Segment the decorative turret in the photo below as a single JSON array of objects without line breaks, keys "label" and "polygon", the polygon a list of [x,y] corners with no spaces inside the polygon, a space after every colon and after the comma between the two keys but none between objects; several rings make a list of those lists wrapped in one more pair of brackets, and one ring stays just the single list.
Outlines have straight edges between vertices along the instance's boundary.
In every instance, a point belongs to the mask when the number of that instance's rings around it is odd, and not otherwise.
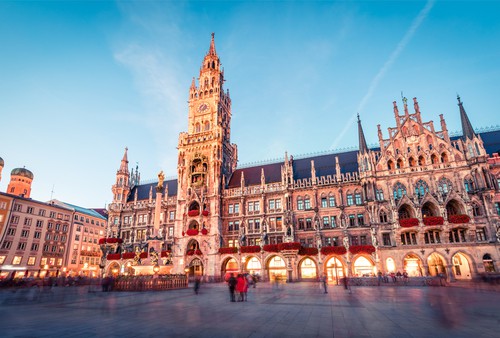
[{"label": "decorative turret", "polygon": [[7,188],[7,193],[14,195],[20,196],[26,198],[30,198],[31,186],[34,176],[32,172],[27,169],[23,167],[24,168],[16,168],[11,171],[11,179],[9,184]]},{"label": "decorative turret", "polygon": [[[113,198],[113,203],[126,203],[128,196],[130,192],[130,181],[129,183],[130,176],[128,166],[128,155],[127,157],[128,148],[125,148],[125,152],[121,161],[120,167],[117,171],[116,176],[116,183],[112,186]],[[136,170],[136,175],[138,174]]]},{"label": "decorative turret", "polygon": [[370,153],[368,148],[367,145],[360,118],[358,113],[357,119],[358,117],[358,129],[359,145],[359,149],[357,157],[358,157],[358,166],[361,172],[365,172],[371,170],[371,168]]},{"label": "decorative turret", "polygon": [[457,95],[458,105],[459,106],[461,122],[463,134],[462,138],[464,141],[468,139],[472,140],[473,138],[477,137],[477,136],[473,129],[470,121],[467,114],[466,113],[462,103],[459,95]]},{"label": "decorative turret", "polygon": [[359,147],[359,152],[360,154],[364,154],[368,153],[368,149],[365,137],[361,123],[361,121],[358,113],[357,117],[358,121],[358,127]]},{"label": "decorative turret", "polygon": [[457,95],[458,104],[459,108],[463,134],[462,139],[464,146],[465,152],[468,159],[474,158],[478,156],[483,156],[487,154],[484,148],[483,142],[480,136],[475,133],[471,123],[461,101],[460,96]]}]

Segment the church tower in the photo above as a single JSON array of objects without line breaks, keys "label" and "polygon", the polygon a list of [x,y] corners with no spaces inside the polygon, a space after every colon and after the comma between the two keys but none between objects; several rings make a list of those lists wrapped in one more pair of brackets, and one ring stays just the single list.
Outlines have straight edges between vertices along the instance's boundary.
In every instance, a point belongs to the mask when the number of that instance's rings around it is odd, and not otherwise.
[{"label": "church tower", "polygon": [[178,146],[178,193],[176,227],[176,238],[180,238],[179,245],[174,253],[174,257],[178,259],[178,265],[182,270],[185,265],[190,267],[192,274],[199,275],[214,275],[216,270],[215,254],[219,245],[219,235],[221,231],[221,195],[224,188],[237,164],[237,146],[230,143],[231,101],[228,91],[224,91],[224,72],[215,48],[214,35],[213,33],[209,48],[204,58],[200,69],[197,84],[194,78],[189,89],[188,114],[188,131],[180,134]]},{"label": "church tower", "polygon": [[117,171],[116,176],[116,183],[112,186],[113,198],[113,204],[122,204],[126,203],[130,190],[129,177],[128,160],[127,153],[128,149],[126,148],[121,162],[120,167]]}]

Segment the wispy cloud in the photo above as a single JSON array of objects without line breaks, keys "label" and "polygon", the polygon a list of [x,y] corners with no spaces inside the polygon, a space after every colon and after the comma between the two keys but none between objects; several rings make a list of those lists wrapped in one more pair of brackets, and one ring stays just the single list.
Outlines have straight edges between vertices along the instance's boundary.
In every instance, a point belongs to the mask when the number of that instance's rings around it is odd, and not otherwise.
[{"label": "wispy cloud", "polygon": [[413,21],[411,25],[396,47],[377,74],[372,80],[366,93],[359,103],[355,112],[353,112],[349,120],[345,125],[342,131],[338,135],[329,149],[334,149],[338,147],[339,143],[347,132],[349,131],[352,125],[356,120],[356,116],[358,112],[362,111],[378,86],[381,80],[389,70],[411,40],[422,23],[426,18],[434,5],[435,0],[429,0]]}]

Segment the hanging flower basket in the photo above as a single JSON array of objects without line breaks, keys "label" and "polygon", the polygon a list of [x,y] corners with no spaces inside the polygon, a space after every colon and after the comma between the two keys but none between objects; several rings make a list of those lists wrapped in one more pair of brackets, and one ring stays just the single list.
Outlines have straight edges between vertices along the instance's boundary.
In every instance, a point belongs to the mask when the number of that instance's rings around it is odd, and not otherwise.
[{"label": "hanging flower basket", "polygon": [[349,247],[349,251],[353,254],[363,253],[372,254],[374,251],[375,253],[375,247],[372,245],[353,245]]},{"label": "hanging flower basket", "polygon": [[240,252],[243,253],[257,253],[261,251],[261,247],[257,245],[252,245],[254,246],[244,246],[240,247]]},{"label": "hanging flower basket", "polygon": [[205,228],[204,227],[201,231],[202,235],[207,235],[208,234],[208,230]]},{"label": "hanging flower basket", "polygon": [[120,260],[121,256],[118,252],[118,254],[114,253],[116,254],[108,254],[106,258],[108,259],[106,260]]},{"label": "hanging flower basket", "polygon": [[135,253],[133,252],[124,252],[126,253],[122,253],[122,259],[133,259],[135,257]]},{"label": "hanging flower basket", "polygon": [[200,212],[198,211],[200,210],[189,210],[188,212],[188,216],[193,217],[198,216]]},{"label": "hanging flower basket", "polygon": [[469,223],[470,219],[471,218],[467,215],[463,214],[458,214],[460,215],[451,215],[447,218],[449,222],[454,224]]},{"label": "hanging flower basket", "polygon": [[276,244],[268,244],[263,246],[264,251],[269,252],[279,252],[278,245]]},{"label": "hanging flower basket", "polygon": [[293,242],[289,243],[279,243],[278,245],[278,249],[279,251],[288,250],[298,250],[301,248],[301,244],[298,242]]},{"label": "hanging flower basket", "polygon": [[207,216],[209,215],[209,211],[207,210],[203,210],[202,213],[202,215],[206,217]]},{"label": "hanging flower basket", "polygon": [[199,233],[198,229],[188,229],[186,232],[187,235],[191,236],[195,236],[199,234]]},{"label": "hanging flower basket", "polygon": [[419,224],[419,220],[416,218],[406,218],[404,219],[399,219],[399,223],[401,227],[411,227],[418,226]]},{"label": "hanging flower basket", "polygon": [[444,218],[439,216],[429,216],[423,218],[423,223],[427,226],[439,225],[443,225],[444,223]]},{"label": "hanging flower basket", "polygon": [[237,248],[235,247],[222,247],[218,250],[220,254],[232,254],[237,253]]},{"label": "hanging flower basket", "polygon": [[343,246],[326,246],[321,248],[321,253],[324,255],[331,255],[329,254],[341,255],[345,254],[347,252],[345,247]]},{"label": "hanging flower basket", "polygon": [[313,247],[301,247],[298,253],[300,255],[309,255],[309,256],[313,255],[317,255],[318,253],[318,249]]},{"label": "hanging flower basket", "polygon": [[171,251],[169,250],[164,251],[166,250],[162,251],[161,252],[160,257],[168,257]]}]

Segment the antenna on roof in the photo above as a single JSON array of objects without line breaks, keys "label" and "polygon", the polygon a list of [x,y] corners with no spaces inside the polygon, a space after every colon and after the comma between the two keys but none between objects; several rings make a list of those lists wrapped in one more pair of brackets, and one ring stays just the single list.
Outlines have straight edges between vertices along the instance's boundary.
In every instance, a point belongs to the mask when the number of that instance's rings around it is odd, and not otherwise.
[{"label": "antenna on roof", "polygon": [[50,200],[54,199],[53,198],[54,190],[54,186],[55,186],[53,183],[53,187],[52,187]]}]

